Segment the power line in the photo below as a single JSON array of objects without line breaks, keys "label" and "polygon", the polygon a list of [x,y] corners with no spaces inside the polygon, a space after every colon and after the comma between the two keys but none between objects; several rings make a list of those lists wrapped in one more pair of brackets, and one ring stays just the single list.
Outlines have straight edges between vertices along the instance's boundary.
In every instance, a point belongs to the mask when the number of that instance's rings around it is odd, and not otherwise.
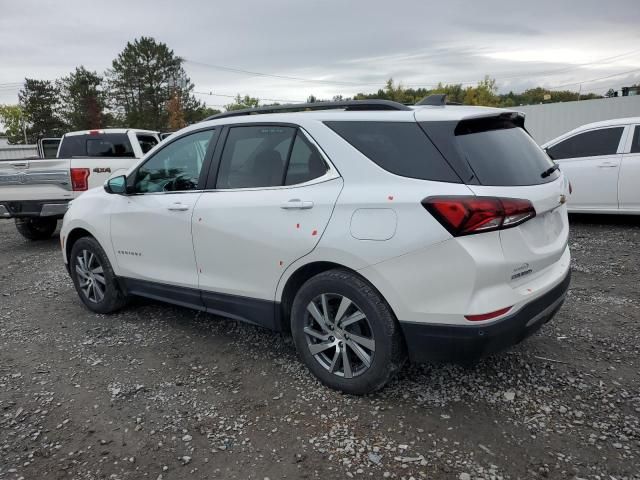
[{"label": "power line", "polygon": [[[289,76],[277,74],[272,74],[219,65],[212,64],[185,59],[185,62],[225,71],[253,76],[265,77],[324,84],[350,86],[369,86],[374,85],[380,86],[385,83],[375,83],[344,81],[336,81]],[[551,70],[532,72],[524,72],[510,75],[495,77],[496,81],[515,78],[535,76],[546,76],[578,69],[585,66],[605,63],[640,52],[640,48],[631,51],[608,57],[604,57],[595,61],[560,68]],[[470,81],[461,81],[447,82],[441,81],[438,83],[447,84],[455,84],[468,85],[475,84],[479,81],[477,79]],[[435,83],[418,83],[406,84],[406,86],[433,87],[438,85]]]},{"label": "power line", "polygon": [[[222,97],[231,98],[235,99],[238,95],[221,94],[213,93],[213,91],[207,92],[194,91],[192,93],[203,95]],[[262,100],[279,102],[292,103],[304,103],[304,100],[292,100],[282,99],[264,98],[257,96]]]},{"label": "power line", "polygon": [[555,89],[564,87],[568,86],[585,84],[592,83],[611,78],[637,72],[640,72],[640,69],[635,69],[615,74],[609,75],[593,79],[564,84],[550,87],[546,87],[549,89]]},{"label": "power line", "polygon": [[235,73],[245,74],[253,76],[276,78],[288,80],[336,85],[349,85],[353,86],[374,85],[381,85],[378,83],[361,83],[345,81],[335,81],[297,77],[274,74],[270,74],[241,69],[237,68],[211,64],[185,59],[185,62],[193,64]]},{"label": "power line", "polygon": [[[596,61],[573,65],[569,67],[564,67],[557,69],[543,71],[509,74],[502,76],[504,74],[498,73],[495,77],[496,81],[501,80],[505,80],[524,77],[543,77],[579,69],[585,66],[600,64],[609,63],[617,59],[638,53],[640,49],[636,49],[625,53],[609,57],[604,57]],[[477,80],[473,81],[459,82],[439,82],[445,84],[451,84],[472,85],[477,83]],[[407,84],[407,86],[424,86],[426,85],[414,84]]]}]

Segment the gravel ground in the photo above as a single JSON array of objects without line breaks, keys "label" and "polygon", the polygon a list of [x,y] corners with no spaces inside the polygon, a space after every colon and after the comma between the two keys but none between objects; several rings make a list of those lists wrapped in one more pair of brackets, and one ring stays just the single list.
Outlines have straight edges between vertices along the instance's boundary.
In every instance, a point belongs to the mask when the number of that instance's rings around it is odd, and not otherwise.
[{"label": "gravel ground", "polygon": [[539,478],[640,479],[640,259],[640,218],[576,217],[572,219],[573,284],[567,300],[557,317],[534,337],[509,351],[466,368],[451,365],[407,367],[382,393],[359,398],[328,390],[315,381],[297,359],[291,339],[250,326],[188,310],[141,300],[114,316],[93,315],[82,306],[63,267],[56,238],[38,244],[22,240],[9,221],[0,221],[0,479],[67,478],[89,479],[266,478],[452,478]]}]

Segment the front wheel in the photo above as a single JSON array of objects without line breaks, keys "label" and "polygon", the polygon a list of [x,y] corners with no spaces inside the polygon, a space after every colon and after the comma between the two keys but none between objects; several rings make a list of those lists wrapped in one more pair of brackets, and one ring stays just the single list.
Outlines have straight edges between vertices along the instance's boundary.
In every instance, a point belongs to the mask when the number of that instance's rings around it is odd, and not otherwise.
[{"label": "front wheel", "polygon": [[360,395],[374,392],[383,387],[402,366],[406,359],[406,351],[398,323],[392,311],[378,291],[361,277],[349,271],[336,269],[321,273],[307,281],[301,288],[294,299],[291,315],[292,334],[301,359],[318,379],[327,386],[347,393]]},{"label": "front wheel", "polygon": [[57,219],[44,217],[34,218],[26,217],[28,218],[16,218],[15,221],[16,228],[21,235],[25,238],[32,241],[49,239],[57,228]]},{"label": "front wheel", "polygon": [[104,251],[98,242],[93,237],[83,237],[73,245],[69,259],[70,271],[73,282],[79,297],[87,308],[96,313],[111,313],[123,307],[127,302],[127,297],[122,291],[116,280],[116,276]]}]

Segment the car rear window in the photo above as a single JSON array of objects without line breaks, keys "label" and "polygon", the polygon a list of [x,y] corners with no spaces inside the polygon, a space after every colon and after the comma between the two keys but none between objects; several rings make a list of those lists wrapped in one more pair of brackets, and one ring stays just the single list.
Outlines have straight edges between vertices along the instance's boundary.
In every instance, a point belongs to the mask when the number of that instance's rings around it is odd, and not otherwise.
[{"label": "car rear window", "polygon": [[132,146],[127,135],[123,133],[108,133],[106,134],[92,135],[88,134],[84,135],[70,135],[63,138],[60,148],[59,158],[86,157],[135,157]]},{"label": "car rear window", "polygon": [[461,182],[460,178],[416,122],[343,121],[332,121],[325,124],[372,161],[384,169],[397,175],[412,178],[457,183]]},{"label": "car rear window", "polygon": [[547,183],[556,180],[559,175],[558,171],[546,175],[542,174],[555,164],[520,125],[518,120],[502,116],[453,122],[422,122],[422,126],[438,148],[442,151],[451,164],[455,166],[465,183],[492,186],[521,186]]}]

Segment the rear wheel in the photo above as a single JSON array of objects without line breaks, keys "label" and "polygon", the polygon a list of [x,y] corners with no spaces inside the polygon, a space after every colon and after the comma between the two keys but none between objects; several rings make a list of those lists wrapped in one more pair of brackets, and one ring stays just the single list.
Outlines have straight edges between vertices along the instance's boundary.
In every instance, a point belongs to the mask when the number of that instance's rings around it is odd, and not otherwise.
[{"label": "rear wheel", "polygon": [[50,238],[57,228],[57,218],[52,218],[40,217],[30,218],[15,218],[15,224],[18,231],[24,238],[31,240],[42,240]]},{"label": "rear wheel", "polygon": [[77,292],[86,307],[97,313],[111,313],[125,306],[128,300],[126,295],[121,290],[116,280],[116,276],[104,251],[98,242],[93,237],[83,237],[73,245],[69,259],[71,276]]},{"label": "rear wheel", "polygon": [[291,316],[293,338],[300,356],[309,369],[321,382],[330,387],[350,394],[366,394],[381,389],[402,366],[406,358],[404,344],[398,324],[390,308],[379,293],[367,282],[359,276],[346,270],[330,270],[313,277],[303,285],[294,299]]}]

